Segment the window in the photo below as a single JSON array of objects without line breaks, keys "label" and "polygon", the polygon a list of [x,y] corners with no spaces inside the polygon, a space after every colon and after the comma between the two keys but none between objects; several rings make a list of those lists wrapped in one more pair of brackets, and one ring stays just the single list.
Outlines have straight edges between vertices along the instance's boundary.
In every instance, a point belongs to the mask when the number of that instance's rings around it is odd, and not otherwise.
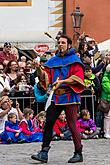
[{"label": "window", "polygon": [[31,6],[32,4],[32,0],[0,0],[0,6]]}]

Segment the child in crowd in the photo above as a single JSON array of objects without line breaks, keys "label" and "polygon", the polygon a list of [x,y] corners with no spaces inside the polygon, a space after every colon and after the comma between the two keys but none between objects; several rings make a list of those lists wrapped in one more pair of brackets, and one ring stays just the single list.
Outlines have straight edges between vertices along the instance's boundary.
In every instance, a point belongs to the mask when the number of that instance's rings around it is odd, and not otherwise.
[{"label": "child in crowd", "polygon": [[[94,73],[93,75],[92,68],[90,66],[86,66],[85,69],[84,81],[85,87],[84,92],[83,90],[82,95],[84,95],[89,96],[85,99],[83,96],[81,99],[81,109],[85,109],[87,106],[87,108],[89,111],[91,115],[92,120],[94,118],[93,114],[94,116],[93,111],[93,107],[95,110],[95,106],[96,108],[98,103],[98,99],[101,89],[100,82],[98,78]],[[94,105],[93,106],[93,101],[94,101]],[[92,106],[89,105],[91,105],[92,103]],[[96,115],[96,110],[95,113]]]},{"label": "child in crowd", "polygon": [[28,108],[25,108],[23,112],[24,116],[24,118],[25,119],[21,120],[20,125],[19,123],[21,130],[22,128],[22,131],[25,135],[30,137],[30,142],[32,142],[36,141],[41,142],[42,140],[43,134],[40,132],[35,132],[34,129],[32,120],[33,116],[34,113],[32,109]]},{"label": "child in crowd", "polygon": [[66,116],[64,111],[62,111],[55,123],[53,129],[53,140],[61,140],[59,139],[64,140],[71,140],[72,138],[71,137],[71,133],[67,125]]},{"label": "child in crowd", "polygon": [[34,118],[33,121],[34,131],[37,132],[44,132],[44,128],[45,122],[46,112],[44,111],[39,112]]},{"label": "child in crowd", "polygon": [[26,57],[25,56],[21,56],[21,59],[18,63],[19,67],[21,68],[25,68],[26,66]]},{"label": "child in crowd", "polygon": [[22,133],[22,128],[21,130],[18,124],[17,115],[15,113],[11,113],[9,114],[8,115],[8,121],[5,121],[5,130],[6,131],[2,132],[1,137],[2,142],[5,143],[17,143],[24,142],[28,142],[28,140],[26,136]]},{"label": "child in crowd", "polygon": [[85,69],[85,74],[84,79],[85,87],[86,89],[90,89],[92,94],[97,94],[100,90],[100,82],[98,78],[94,73],[93,75],[92,68],[90,66],[86,66]]},{"label": "child in crowd", "polygon": [[82,111],[81,109],[80,118],[81,119],[78,119],[77,125],[80,132],[81,136],[83,139],[98,138],[98,134],[99,134],[97,130],[96,125],[92,119],[90,118],[90,114],[88,110],[87,109],[83,109]]}]

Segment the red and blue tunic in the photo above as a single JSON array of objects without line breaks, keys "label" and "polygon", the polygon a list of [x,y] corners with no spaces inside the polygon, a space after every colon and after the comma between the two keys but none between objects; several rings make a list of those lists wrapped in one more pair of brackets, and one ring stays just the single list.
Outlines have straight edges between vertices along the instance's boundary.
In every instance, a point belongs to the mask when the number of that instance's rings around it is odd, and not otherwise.
[{"label": "red and blue tunic", "polygon": [[71,48],[66,54],[66,55],[62,57],[60,53],[56,54],[57,55],[53,57],[48,61],[44,65],[47,77],[46,75],[45,77],[45,84],[47,83],[49,84],[53,84],[59,76],[59,79],[64,80],[70,77],[77,83],[66,84],[62,84],[61,88],[60,86],[61,91],[66,91],[57,95],[57,91],[60,88],[56,89],[56,92],[54,92],[52,100],[53,100],[56,105],[63,105],[76,104],[80,104],[80,93],[83,91],[84,87],[84,76],[83,65],[80,59],[75,52],[75,49]]}]

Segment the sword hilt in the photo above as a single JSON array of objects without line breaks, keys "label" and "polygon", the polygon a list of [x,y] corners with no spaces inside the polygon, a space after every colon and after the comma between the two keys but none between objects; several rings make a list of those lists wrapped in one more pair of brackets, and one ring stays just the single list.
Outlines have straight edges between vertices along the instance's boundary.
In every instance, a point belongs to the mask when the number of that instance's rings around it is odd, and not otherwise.
[{"label": "sword hilt", "polygon": [[[57,84],[53,86],[52,90],[54,91],[56,88],[58,84]],[[59,80],[59,77],[57,77],[56,81]]]}]

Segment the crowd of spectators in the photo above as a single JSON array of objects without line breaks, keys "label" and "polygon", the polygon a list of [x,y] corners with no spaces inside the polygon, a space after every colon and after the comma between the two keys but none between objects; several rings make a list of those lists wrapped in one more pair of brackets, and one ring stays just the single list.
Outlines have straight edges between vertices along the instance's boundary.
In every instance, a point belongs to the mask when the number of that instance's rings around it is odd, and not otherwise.
[{"label": "crowd of spectators", "polygon": [[[42,82],[39,82],[39,75],[36,68],[36,58],[31,61],[24,56],[19,57],[19,54],[12,50],[12,44],[8,42],[4,43],[3,51],[0,52],[0,137],[1,143],[14,143],[25,142],[42,141],[42,136],[45,123],[45,118],[46,112],[44,112],[45,106],[46,101],[48,97],[48,93],[46,89],[42,86]],[[107,113],[103,113],[97,110],[100,98],[102,98],[109,102],[110,102],[110,95],[109,97],[110,89],[110,55],[110,51],[107,50],[99,53],[97,44],[94,39],[88,40],[89,36],[80,36],[76,52],[79,57],[82,61],[84,65],[84,78],[85,88],[81,95],[81,104],[79,108],[78,117],[78,121],[77,125],[81,135],[83,139],[97,138],[101,137],[110,138],[110,111]],[[53,132],[53,140],[71,140],[71,134],[68,128],[64,112],[62,112],[55,124]],[[48,53],[43,55],[39,57],[39,62],[42,68],[44,63],[48,60]],[[98,53],[98,59],[96,57]],[[34,98],[30,101],[30,98]],[[24,99],[24,101],[21,100]]]}]

